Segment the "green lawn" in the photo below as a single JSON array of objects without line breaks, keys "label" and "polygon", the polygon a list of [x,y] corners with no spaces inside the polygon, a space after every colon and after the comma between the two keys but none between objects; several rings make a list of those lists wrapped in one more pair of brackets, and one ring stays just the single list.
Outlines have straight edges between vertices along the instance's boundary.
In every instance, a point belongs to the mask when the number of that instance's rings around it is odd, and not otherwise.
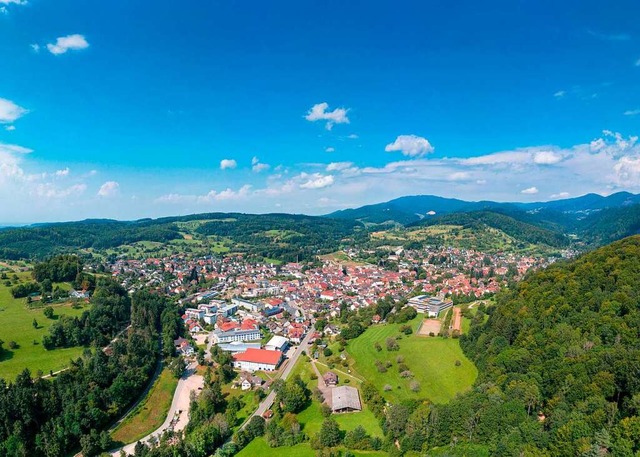
[{"label": "green lawn", "polygon": [[172,402],[174,393],[178,383],[178,379],[176,379],[169,369],[165,368],[160,375],[150,390],[147,396],[136,408],[112,433],[112,437],[115,441],[127,444],[137,441],[160,427],[166,418],[168,412]]},{"label": "green lawn", "polygon": [[[399,351],[386,351],[386,341],[387,337],[398,337],[400,324],[374,325],[359,337],[349,343],[347,350],[355,361],[354,368],[360,376],[374,383],[386,399],[395,402],[413,398],[427,398],[435,403],[446,403],[458,393],[469,389],[477,377],[477,368],[464,356],[457,339],[429,338],[416,336],[415,333],[398,340]],[[400,377],[396,356],[404,356],[404,362],[414,375],[414,379],[420,383],[419,392],[412,392],[409,387],[412,380]],[[392,366],[384,373],[380,373],[375,364],[376,360],[391,362]],[[408,324],[416,331],[423,316],[419,316]],[[377,341],[383,348],[379,353],[374,346]],[[385,385],[390,385],[392,390],[385,392],[383,389]],[[455,365],[456,360],[461,362],[460,366]]]},{"label": "green lawn", "polygon": [[[26,299],[15,299],[11,296],[10,287],[5,286],[3,280],[0,284],[0,339],[4,341],[4,350],[0,358],[0,377],[11,381],[26,368],[29,368],[34,376],[41,369],[46,375],[50,370],[57,371],[67,366],[70,360],[76,358],[82,354],[84,347],[68,348],[46,351],[42,345],[42,337],[48,333],[48,328],[54,321],[45,317],[42,309],[26,309]],[[75,310],[69,303],[63,305],[53,305],[55,312],[55,317],[62,315],[78,316],[89,307],[85,306]],[[30,280],[30,273],[22,272],[17,275],[23,280]],[[15,341],[19,346],[15,349],[9,349],[9,341]],[[33,327],[34,317],[39,325],[37,329]]]},{"label": "green lawn", "polygon": [[[316,457],[316,451],[312,449],[308,443],[304,443],[291,447],[283,447],[273,448],[269,447],[265,440],[261,437],[254,440],[236,455],[240,457]],[[389,455],[385,452],[379,451],[350,451],[357,457],[380,457]]]}]

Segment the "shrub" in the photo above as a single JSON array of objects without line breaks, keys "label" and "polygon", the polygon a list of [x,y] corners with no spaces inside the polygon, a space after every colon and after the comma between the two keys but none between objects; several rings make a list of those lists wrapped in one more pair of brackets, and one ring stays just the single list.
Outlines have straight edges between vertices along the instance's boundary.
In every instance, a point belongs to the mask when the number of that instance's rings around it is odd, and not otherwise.
[{"label": "shrub", "polygon": [[404,357],[402,355],[398,355],[396,358],[396,362],[399,363],[399,364],[404,362]]},{"label": "shrub", "polygon": [[383,388],[384,391],[390,391],[392,390],[392,386],[388,384],[385,384]]},{"label": "shrub", "polygon": [[374,348],[379,352],[383,350],[382,349],[381,345],[377,342],[374,344]]},{"label": "shrub", "polygon": [[460,360],[456,360],[455,362],[455,366],[461,366],[461,362]]},{"label": "shrub", "polygon": [[383,373],[387,372],[387,369],[381,361],[377,360],[375,363],[378,372]]},{"label": "shrub", "polygon": [[414,380],[410,383],[410,388],[413,392],[417,392],[419,391],[421,387],[419,382]]},{"label": "shrub", "polygon": [[386,339],[386,346],[388,351],[395,351],[399,350],[399,346],[396,339],[392,337],[390,337]]}]

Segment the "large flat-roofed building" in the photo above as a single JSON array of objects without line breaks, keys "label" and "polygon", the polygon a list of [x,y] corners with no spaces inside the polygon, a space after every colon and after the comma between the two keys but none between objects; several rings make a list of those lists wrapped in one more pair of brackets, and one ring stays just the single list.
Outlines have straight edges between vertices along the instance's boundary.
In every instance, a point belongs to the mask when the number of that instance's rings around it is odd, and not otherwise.
[{"label": "large flat-roofed building", "polygon": [[285,352],[289,345],[289,342],[287,338],[280,336],[276,335],[270,339],[268,343],[265,345],[265,349],[270,350],[275,350]]},{"label": "large flat-roofed building", "polygon": [[332,401],[332,411],[336,413],[359,411],[362,409],[358,389],[353,387],[345,386],[341,386],[339,387],[335,387],[331,389]]},{"label": "large flat-roofed building", "polygon": [[409,299],[408,304],[416,309],[417,312],[426,314],[430,317],[437,317],[441,311],[445,310],[453,306],[453,302],[450,300],[445,300],[427,295],[421,295]]},{"label": "large flat-roofed building", "polygon": [[234,360],[233,364],[235,368],[252,372],[260,370],[265,371],[273,371],[277,369],[281,362],[283,357],[283,353],[279,351],[273,351],[262,349],[249,348],[244,353],[238,353],[233,355]]},{"label": "large flat-roofed building", "polygon": [[228,331],[216,330],[213,332],[215,343],[221,343],[242,342],[247,341],[260,340],[262,336],[260,331],[258,328],[245,330],[236,327]]}]

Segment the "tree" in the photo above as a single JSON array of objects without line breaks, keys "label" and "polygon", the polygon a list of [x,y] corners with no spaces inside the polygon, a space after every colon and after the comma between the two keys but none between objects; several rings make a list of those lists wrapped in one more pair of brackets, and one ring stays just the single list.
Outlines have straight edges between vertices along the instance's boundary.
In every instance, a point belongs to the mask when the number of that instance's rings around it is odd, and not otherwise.
[{"label": "tree", "polygon": [[252,416],[245,429],[251,438],[252,439],[256,437],[264,435],[265,431],[265,421],[263,417],[259,416]]},{"label": "tree", "polygon": [[51,319],[53,318],[54,314],[54,310],[51,306],[47,306],[44,310],[43,312],[45,317]]},{"label": "tree", "polygon": [[322,447],[334,447],[339,445],[341,441],[341,433],[338,425],[336,421],[332,418],[328,418],[323,421],[318,437],[319,442]]},{"label": "tree", "polygon": [[32,325],[34,329],[38,329],[39,326],[37,321],[34,317],[32,324]]}]

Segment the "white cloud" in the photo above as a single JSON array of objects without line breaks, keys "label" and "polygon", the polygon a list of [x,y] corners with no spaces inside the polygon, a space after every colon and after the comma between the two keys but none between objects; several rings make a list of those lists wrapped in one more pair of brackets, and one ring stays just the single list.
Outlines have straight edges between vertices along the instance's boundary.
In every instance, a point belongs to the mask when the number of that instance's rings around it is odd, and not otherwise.
[{"label": "white cloud", "polygon": [[41,45],[33,43],[35,44],[30,44],[30,46],[33,52],[38,53],[40,52],[40,46]]},{"label": "white cloud", "polygon": [[640,67],[640,59],[638,59],[637,61],[636,59],[635,65],[636,67]]},{"label": "white cloud", "polygon": [[51,43],[47,44],[47,48],[49,52],[55,55],[63,54],[70,50],[82,50],[88,48],[89,44],[86,40],[84,36],[79,34],[74,34],[56,38],[55,44]]},{"label": "white cloud", "polygon": [[332,111],[328,111],[329,107],[328,103],[323,102],[313,106],[308,112],[305,117],[305,119],[311,122],[319,121],[327,121],[325,126],[327,130],[331,130],[334,124],[349,124],[350,122],[347,116],[348,109],[342,108],[337,108]]},{"label": "white cloud", "polygon": [[635,109],[631,110],[628,110],[623,113],[626,116],[635,116],[639,114],[640,114],[640,109]]},{"label": "white cloud", "polygon": [[13,154],[27,154],[33,152],[33,150],[28,148],[17,145],[11,144],[1,143],[0,141],[0,153]]},{"label": "white cloud", "polygon": [[17,128],[13,125],[9,125],[5,127],[5,130],[8,131],[13,131]]},{"label": "white cloud", "polygon": [[330,172],[335,171],[342,171],[349,168],[353,167],[353,163],[351,162],[332,162],[327,165],[326,170],[326,171]]},{"label": "white cloud", "polygon": [[31,189],[31,193],[41,198],[50,199],[59,199],[71,196],[77,196],[83,194],[87,187],[85,184],[76,184],[66,188],[61,189],[57,188],[51,183],[45,183],[37,185]]},{"label": "white cloud", "polygon": [[470,174],[467,172],[455,172],[451,174],[450,174],[448,178],[448,180],[453,181],[464,181],[470,179]]},{"label": "white cloud", "polygon": [[565,96],[566,94],[567,93],[563,90],[559,90],[561,91],[558,91],[553,94],[555,98],[561,98]]},{"label": "white cloud", "polygon": [[640,187],[640,156],[630,157],[621,157],[614,167],[615,177],[617,184],[634,188]]},{"label": "white cloud", "polygon": [[385,150],[387,152],[401,151],[403,155],[411,157],[420,157],[433,152],[434,148],[426,138],[421,137],[414,135],[399,135],[393,143],[386,145]]},{"label": "white cloud", "polygon": [[250,196],[252,185],[244,185],[236,191],[230,188],[220,191],[212,190],[203,195],[186,195],[173,193],[164,195],[156,199],[156,202],[170,204],[180,204],[193,203],[201,205],[210,204],[216,202],[235,200],[241,199]]},{"label": "white cloud", "polygon": [[0,8],[0,14],[4,14],[4,15],[8,14],[8,10],[7,7],[3,6],[1,7]]},{"label": "white cloud", "polygon": [[234,169],[238,166],[236,160],[232,159],[224,159],[220,161],[220,169],[223,170],[230,169]]},{"label": "white cloud", "polygon": [[0,4],[7,5],[12,4],[21,5],[25,5],[27,4],[27,0],[0,0]]},{"label": "white cloud", "polygon": [[119,188],[119,183],[114,181],[106,181],[100,188],[97,195],[103,197],[112,197],[118,194]]},{"label": "white cloud", "polygon": [[537,194],[539,191],[537,187],[533,186],[525,189],[520,192],[521,194],[525,194],[530,195]]},{"label": "white cloud", "polygon": [[300,176],[305,175],[310,178],[303,183],[298,186],[303,189],[319,189],[323,188],[328,187],[334,184],[334,179],[333,175],[322,175],[318,173],[307,175],[304,173]]},{"label": "white cloud", "polygon": [[55,172],[55,176],[60,177],[65,177],[69,175],[70,174],[70,170],[67,166],[67,168],[58,170]]},{"label": "white cloud", "polygon": [[534,153],[533,158],[534,163],[542,165],[550,165],[558,163],[562,160],[562,156],[552,151],[540,151]]},{"label": "white cloud", "polygon": [[270,166],[269,164],[261,163],[257,163],[252,166],[252,170],[257,173],[267,170],[271,167]]},{"label": "white cloud", "polygon": [[332,153],[330,152],[335,152],[335,148],[333,147],[327,147],[325,150],[325,152]]},{"label": "white cloud", "polygon": [[560,193],[553,194],[549,197],[552,199],[564,199],[568,198],[571,194],[568,192],[558,192]]},{"label": "white cloud", "polygon": [[28,110],[19,106],[10,100],[2,98],[0,98],[0,124],[7,124],[15,122],[18,119],[28,113]]},{"label": "white cloud", "polygon": [[351,134],[346,137],[349,139],[357,139],[360,137],[356,134]]}]

